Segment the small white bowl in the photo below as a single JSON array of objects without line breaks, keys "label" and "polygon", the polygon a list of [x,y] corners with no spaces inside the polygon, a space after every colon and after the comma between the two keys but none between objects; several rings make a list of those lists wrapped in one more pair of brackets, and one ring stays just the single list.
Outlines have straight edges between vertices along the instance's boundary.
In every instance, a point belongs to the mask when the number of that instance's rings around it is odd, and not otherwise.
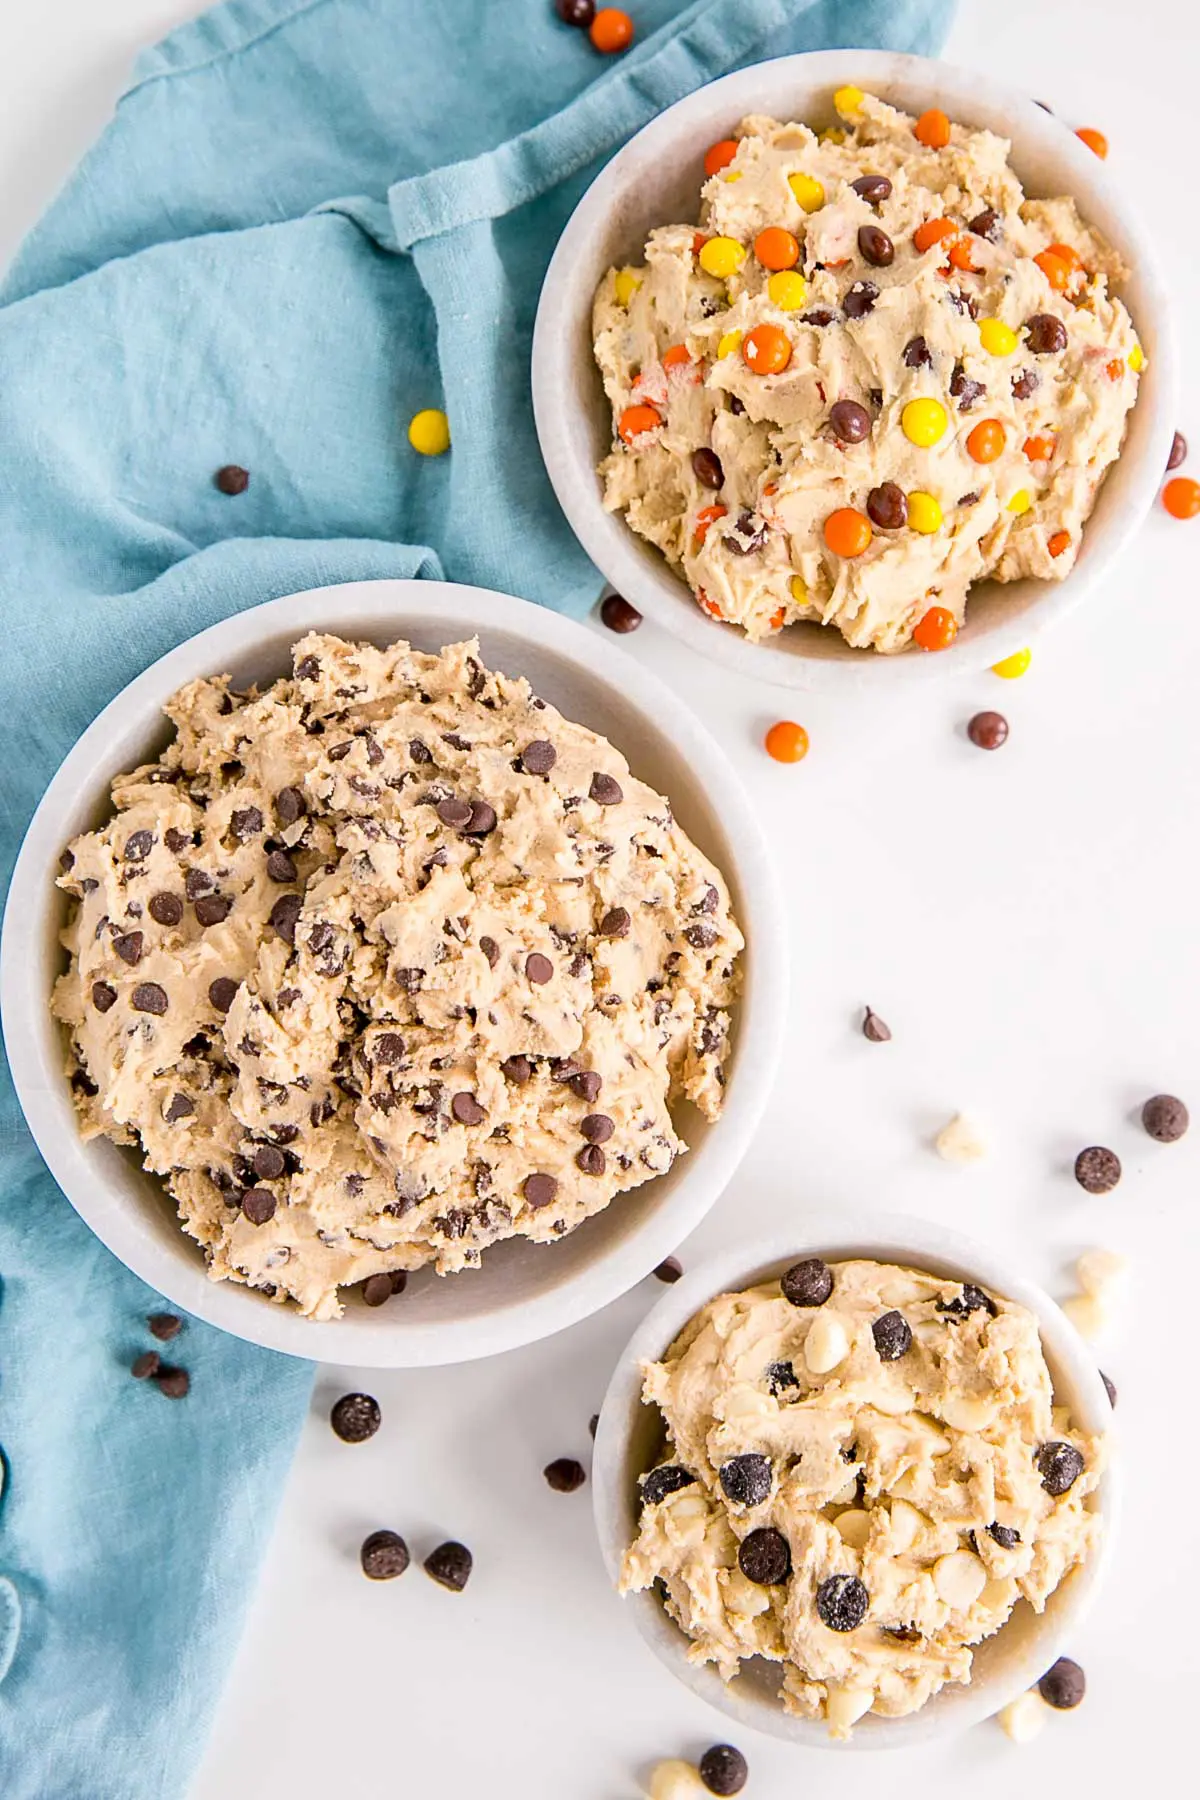
[{"label": "small white bowl", "polygon": [[[642,1278],[694,1228],[725,1187],[756,1130],[777,1064],[786,1002],[788,938],[774,874],[748,800],[719,747],[671,691],[601,635],[524,601],[469,586],[398,580],[349,584],[286,597],[239,614],[201,633],[151,666],[111,702],[82,736],[52,781],[29,827],[12,879],[0,953],[4,1035],[17,1093],[40,1151],[63,1191],[99,1237],[140,1277],[184,1310],[251,1341],[299,1356],[370,1367],[442,1364],[489,1355],[538,1339],[592,1314]],[[107,817],[111,778],[159,753],[171,736],[160,707],[183,683],[227,671],[239,685],[270,680],[290,669],[290,646],[311,628],[383,645],[402,637],[429,651],[477,634],[488,665],[528,679],[567,716],[609,736],[641,778],[669,796],[681,825],[724,871],[747,942],[724,1114],[711,1125],[689,1106],[680,1123],[691,1150],[668,1173],[616,1201],[557,1245],[508,1240],[486,1251],[482,1268],[442,1278],[422,1269],[392,1305],[372,1310],[351,1293],[343,1320],[317,1323],[241,1284],[208,1280],[200,1248],[184,1233],[161,1181],[143,1171],[135,1151],[81,1138],[63,1070],[63,1041],[49,1010],[52,984],[66,961],[58,940],[68,903],[54,884],[60,852],[72,837]]]},{"label": "small white bowl", "polygon": [[[1176,364],[1166,291],[1140,224],[1122,205],[1101,161],[1063,124],[1026,96],[994,84],[978,72],[919,57],[877,51],[833,50],[771,60],[720,78],[667,109],[627,143],[592,182],[562,234],[545,279],[535,327],[532,370],[535,417],[544,460],[564,512],[588,554],[614,587],[704,655],[751,676],[792,688],[835,693],[899,682],[927,681],[986,667],[1025,645],[1042,626],[1062,616],[1092,592],[1146,514],[1162,481],[1175,427]],[[979,583],[971,590],[965,624],[951,649],[932,655],[915,650],[888,656],[850,648],[837,631],[806,622],[755,645],[735,628],[709,619],[659,552],[631,531],[622,515],[605,512],[596,466],[611,448],[613,420],[592,353],[591,311],[595,289],[609,267],[640,259],[648,231],[658,224],[696,219],[704,151],[751,113],[833,124],[832,93],[849,81],[912,113],[938,105],[954,120],[1012,139],[1011,163],[1030,195],[1073,194],[1083,217],[1110,239],[1132,271],[1122,290],[1148,359],[1122,453],[1101,487],[1075,567],[1062,582]]]},{"label": "small white bowl", "polygon": [[1104,1522],[1097,1555],[1060,1584],[1040,1616],[1023,1600],[998,1634],[976,1647],[970,1685],[946,1686],[919,1711],[905,1718],[888,1719],[869,1714],[856,1725],[849,1743],[831,1739],[824,1722],[788,1715],[778,1697],[779,1667],[760,1658],[747,1662],[733,1682],[726,1685],[712,1666],[688,1662],[689,1642],[650,1589],[623,1598],[642,1637],[671,1673],[730,1719],[795,1744],[839,1750],[898,1749],[963,1730],[994,1714],[1035,1683],[1063,1651],[1103,1579],[1111,1551],[1119,1500],[1113,1445],[1113,1412],[1092,1353],[1055,1303],[992,1250],[937,1225],[900,1215],[808,1214],[794,1232],[730,1249],[690,1271],[663,1295],[626,1346],[607,1389],[597,1428],[593,1464],[593,1505],[602,1554],[615,1587],[626,1550],[637,1532],[637,1480],[655,1462],[664,1439],[661,1413],[642,1402],[642,1362],[661,1359],[687,1321],[713,1297],[770,1279],[804,1256],[817,1254],[831,1262],[863,1256],[981,1285],[1035,1313],[1057,1401],[1068,1405],[1074,1425],[1091,1434],[1109,1434],[1110,1463],[1089,1502]]}]

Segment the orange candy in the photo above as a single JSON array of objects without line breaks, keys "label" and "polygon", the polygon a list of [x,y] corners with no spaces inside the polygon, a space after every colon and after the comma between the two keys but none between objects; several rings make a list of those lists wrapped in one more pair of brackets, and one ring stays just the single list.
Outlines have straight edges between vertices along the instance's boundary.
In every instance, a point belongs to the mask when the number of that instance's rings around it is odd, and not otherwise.
[{"label": "orange candy", "polygon": [[692,252],[694,256],[698,256],[700,251],[708,240],[704,233],[698,231],[693,235],[692,246]]},{"label": "orange candy", "polygon": [[1034,435],[1027,438],[1023,445],[1023,452],[1030,461],[1048,461],[1053,457],[1057,442],[1053,435]]},{"label": "orange candy", "polygon": [[712,177],[727,167],[734,159],[738,146],[737,140],[726,139],[713,144],[706,153],[704,159],[704,169],[706,177]]},{"label": "orange candy", "polygon": [[1116,381],[1122,378],[1126,369],[1126,363],[1120,358],[1114,358],[1105,365],[1105,372],[1110,380]]},{"label": "orange candy", "polygon": [[778,374],[786,369],[791,360],[792,348],[788,335],[782,328],[769,324],[761,324],[746,334],[742,346],[742,353],[745,363],[754,373],[762,375]]},{"label": "orange candy", "polygon": [[972,460],[983,465],[998,459],[1005,449],[1006,437],[1003,425],[999,420],[987,419],[976,425],[969,434],[966,441],[966,449]]},{"label": "orange candy", "polygon": [[1166,483],[1162,495],[1164,507],[1173,518],[1184,520],[1194,517],[1200,512],[1200,483],[1190,478],[1177,477]]},{"label": "orange candy", "polygon": [[953,614],[943,607],[933,606],[925,613],[914,628],[913,639],[923,649],[929,651],[943,650],[951,645],[957,636],[958,626]]},{"label": "orange candy", "polygon": [[951,245],[949,251],[949,262],[956,269],[966,272],[978,272],[978,267],[971,261],[971,246],[968,240],[963,238]]},{"label": "orange candy", "polygon": [[662,422],[661,415],[655,406],[647,402],[628,407],[621,414],[618,425],[619,435],[626,444],[630,444],[635,438],[658,427]]},{"label": "orange candy", "polygon": [[1067,264],[1070,269],[1078,273],[1083,271],[1083,262],[1078,252],[1070,245],[1056,241],[1047,247],[1050,254],[1054,255]]},{"label": "orange candy", "polygon": [[806,729],[793,721],[783,720],[772,725],[765,735],[764,744],[768,753],[774,760],[784,763],[795,763],[804,759],[809,749],[809,738]]},{"label": "orange candy", "polygon": [[782,628],[786,614],[784,608],[780,607],[773,613],[769,622],[772,630],[776,632]]},{"label": "orange candy", "polygon": [[685,366],[691,362],[691,355],[685,345],[675,345],[666,350],[662,357],[662,366],[667,369]]},{"label": "orange candy", "polygon": [[713,523],[727,514],[727,508],[719,504],[713,504],[699,510],[694,521],[694,536],[697,547],[703,544],[709,529]]},{"label": "orange candy", "polygon": [[1096,155],[1102,159],[1106,158],[1108,153],[1108,142],[1104,134],[1094,128],[1084,127],[1077,129],[1076,134]]},{"label": "orange candy", "polygon": [[866,550],[872,540],[872,530],[868,517],[852,508],[840,508],[833,512],[825,521],[824,532],[825,542],[830,551],[839,557],[848,558],[856,557]]},{"label": "orange candy", "polygon": [[1075,280],[1075,272],[1069,263],[1054,250],[1049,249],[1038,252],[1033,259],[1045,275],[1051,286],[1056,292],[1065,293]]},{"label": "orange candy", "polygon": [[956,234],[957,228],[951,220],[946,218],[936,218],[924,222],[916,230],[913,237],[914,245],[918,252],[923,253],[943,239]]},{"label": "orange candy", "polygon": [[1050,555],[1055,558],[1062,554],[1070,545],[1070,534],[1063,529],[1052,534],[1047,541],[1047,548]]},{"label": "orange candy", "polygon": [[700,606],[710,617],[723,622],[724,616],[719,604],[710,598],[704,590],[700,588],[697,592],[697,601]]},{"label": "orange candy", "polygon": [[594,48],[604,54],[614,54],[626,49],[634,38],[634,24],[628,14],[618,8],[604,8],[596,13],[589,30],[589,35]]},{"label": "orange candy", "polygon": [[755,255],[760,264],[769,270],[777,272],[794,268],[800,257],[800,246],[793,234],[781,227],[768,227],[758,234],[754,242]]},{"label": "orange candy", "polygon": [[951,127],[947,115],[939,109],[930,109],[923,113],[916,122],[915,135],[919,143],[931,149],[942,149],[950,143]]}]

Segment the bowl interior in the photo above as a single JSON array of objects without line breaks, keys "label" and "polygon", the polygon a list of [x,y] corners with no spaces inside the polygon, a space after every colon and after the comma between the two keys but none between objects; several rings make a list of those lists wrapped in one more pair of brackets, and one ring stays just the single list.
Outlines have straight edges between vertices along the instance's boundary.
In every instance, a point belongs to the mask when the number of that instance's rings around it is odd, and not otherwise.
[{"label": "bowl interior", "polygon": [[[702,1177],[714,1145],[733,1151],[730,1120],[753,1103],[751,1058],[741,1054],[755,1032],[751,949],[746,954],[745,999],[737,1014],[725,1114],[711,1125],[690,1105],[676,1115],[691,1153],[551,1247],[514,1239],[489,1249],[481,1267],[445,1280],[424,1269],[411,1278],[402,1305],[372,1310],[350,1293],[344,1320],[317,1325],[245,1286],[208,1282],[199,1248],[181,1232],[170,1197],[130,1149],[80,1140],[62,1069],[62,1040],[47,1008],[54,979],[67,964],[59,939],[69,903],[52,882],[59,854],[70,837],[107,817],[110,779],[161,751],[171,733],[158,708],[182,682],[203,673],[230,672],[236,686],[268,682],[290,668],[290,646],[310,627],[384,645],[400,636],[429,651],[478,633],[485,662],[509,674],[521,674],[565,715],[609,736],[641,778],[669,796],[682,826],[724,871],[749,943],[764,902],[756,889],[760,870],[747,868],[745,809],[730,803],[721,774],[701,780],[716,753],[703,732],[620,651],[524,602],[439,583],[366,583],[271,603],[192,640],[139,678],[90,729],[53,782],[28,835],[10,896],[5,945],[5,1027],[21,1099],[45,1158],[67,1194],[123,1260],[190,1310],[243,1335],[295,1353],[369,1363],[447,1361],[522,1342],[581,1317],[640,1278],[696,1221],[719,1190]],[[575,1309],[532,1330],[538,1307],[568,1286]],[[626,1255],[639,1258],[622,1279],[613,1274]],[[679,1212],[685,1184],[699,1210]]]},{"label": "bowl interior", "polygon": [[[879,52],[833,51],[770,61],[721,79],[674,106],[635,137],[598,176],[569,222],[548,274],[535,344],[534,392],[544,456],[565,512],[604,575],[707,654],[775,681],[804,686],[814,664],[836,664],[860,682],[935,674],[953,658],[982,666],[1026,642],[1035,626],[1070,603],[1106,562],[1153,499],[1170,444],[1173,367],[1165,295],[1146,245],[1120,208],[1099,162],[1068,128],[1027,99],[996,88],[976,74],[928,60]],[[1121,457],[1101,487],[1075,568],[1065,582],[977,583],[972,589],[966,621],[951,651],[935,658],[916,652],[886,657],[850,648],[839,633],[810,622],[792,627],[766,645],[751,645],[735,628],[707,619],[660,553],[629,529],[622,516],[604,512],[595,467],[611,448],[611,415],[592,353],[591,309],[594,290],[609,267],[640,259],[647,234],[656,224],[696,220],[704,150],[752,112],[802,120],[817,128],[836,122],[830,95],[839,83],[851,79],[910,113],[941,105],[954,119],[1012,139],[1011,163],[1031,198],[1072,192],[1083,216],[1119,249],[1131,272],[1122,289],[1148,358]]]},{"label": "bowl interior", "polygon": [[[1069,1405],[1074,1422],[1091,1433],[1112,1432],[1111,1407],[1086,1349],[1056,1306],[1030,1284],[997,1277],[984,1252],[962,1251],[946,1233],[940,1255],[925,1245],[916,1250],[911,1234],[890,1235],[899,1222],[893,1220],[878,1238],[811,1235],[802,1227],[785,1253],[773,1254],[750,1269],[725,1265],[714,1286],[712,1266],[698,1271],[654,1309],[621,1363],[605,1402],[597,1435],[600,1454],[607,1460],[605,1501],[597,1500],[602,1547],[615,1583],[623,1550],[637,1532],[637,1479],[655,1462],[665,1438],[661,1413],[641,1400],[638,1361],[663,1355],[686,1321],[716,1293],[777,1277],[794,1259],[816,1253],[831,1261],[871,1257],[958,1279],[973,1279],[1036,1312],[1057,1401]],[[893,1749],[966,1727],[990,1715],[1036,1681],[1058,1655],[1058,1641],[1092,1593],[1107,1556],[1113,1521],[1113,1475],[1109,1468],[1088,1503],[1107,1518],[1099,1555],[1060,1584],[1040,1616],[1023,1600],[1000,1632],[975,1648],[971,1684],[945,1687],[917,1713],[901,1720],[868,1715],[854,1727],[854,1749]],[[848,1747],[830,1739],[823,1723],[786,1715],[778,1697],[779,1669],[760,1657],[747,1661],[734,1681],[726,1685],[712,1667],[687,1662],[688,1641],[651,1591],[626,1596],[641,1635],[670,1669],[703,1699],[741,1722],[787,1740],[840,1750]]]}]

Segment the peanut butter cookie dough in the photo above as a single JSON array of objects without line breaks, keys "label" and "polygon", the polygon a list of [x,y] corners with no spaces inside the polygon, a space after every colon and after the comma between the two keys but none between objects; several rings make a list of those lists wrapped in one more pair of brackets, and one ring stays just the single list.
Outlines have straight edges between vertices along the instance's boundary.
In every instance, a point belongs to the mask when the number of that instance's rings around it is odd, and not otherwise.
[{"label": "peanut butter cookie dough", "polygon": [[693,1641],[689,1656],[733,1679],[743,1659],[759,1655],[782,1665],[781,1699],[788,1712],[825,1719],[833,1736],[843,1738],[867,1711],[895,1717],[916,1711],[946,1683],[970,1681],[973,1645],[1000,1629],[1022,1596],[1039,1612],[1062,1579],[1095,1550],[1099,1525],[1087,1502],[1104,1466],[1104,1441],[1083,1436],[1055,1404],[1035,1318],[1027,1309],[973,1286],[866,1260],[833,1264],[809,1258],[772,1283],[717,1297],[689,1322],[661,1363],[645,1365],[644,1397],[661,1408],[669,1435],[663,1461],[641,1481],[641,1527],[622,1568],[623,1593],[664,1583],[666,1609]]},{"label": "peanut butter cookie dough", "polygon": [[679,569],[703,610],[761,640],[800,619],[835,626],[853,647],[944,649],[962,623],[969,585],[983,578],[1060,580],[1072,567],[1102,476],[1118,455],[1144,358],[1127,311],[1109,288],[1126,274],[1117,255],[1079,216],[1072,198],[1028,199],[1008,164],[1009,142],[929,113],[918,120],[850,87],[834,96],[845,128],[817,135],[805,125],[752,116],[706,157],[700,225],[666,224],[650,232],[641,266],[609,270],[594,299],[594,351],[614,414],[614,449],[601,465],[606,503]]},{"label": "peanut butter cookie dough", "polygon": [[633,777],[616,748],[535,698],[526,681],[487,671],[473,641],[428,656],[401,642],[383,650],[313,633],[294,647],[294,673],[261,693],[235,694],[224,676],[189,684],[166,708],[177,734],[159,760],[113,782],[113,817],[69,846],[59,884],[76,900],[64,939],[71,961],[55,992],[84,1133],[136,1146],[176,1200],[183,1226],[204,1248],[212,1277],[247,1282],[321,1320],[340,1315],[339,1287],[363,1281],[373,1302],[427,1262],[444,1274],[478,1263],[487,1244],[517,1234],[548,1243],[669,1166],[684,1149],[669,1108],[685,1098],[711,1119],[719,1112],[741,940],[723,878],[673,821],[668,801]]}]

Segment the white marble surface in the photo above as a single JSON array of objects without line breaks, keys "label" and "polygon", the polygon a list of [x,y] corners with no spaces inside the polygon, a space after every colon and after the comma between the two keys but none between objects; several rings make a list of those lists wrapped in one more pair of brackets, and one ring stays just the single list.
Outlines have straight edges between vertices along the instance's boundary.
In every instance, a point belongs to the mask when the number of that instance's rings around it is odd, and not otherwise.
[{"label": "white marble surface", "polygon": [[[1195,818],[1200,727],[1191,654],[1200,657],[1199,524],[1179,525],[1156,512],[1094,606],[1039,644],[1031,674],[1012,685],[986,675],[896,704],[791,701],[814,746],[803,766],[779,769],[757,747],[783,697],[719,673],[646,625],[635,650],[690,697],[739,765],[773,833],[795,920],[792,1029],[767,1128],[729,1193],[681,1257],[787,1220],[813,1202],[913,1210],[990,1239],[1060,1295],[1077,1250],[1097,1242],[1126,1251],[1134,1264],[1130,1298],[1099,1355],[1118,1383],[1128,1505],[1112,1581],[1073,1649],[1090,1676],[1087,1702],[1020,1750],[988,1723],[941,1747],[837,1760],[745,1735],[755,1797],[827,1791],[855,1800],[932,1785],[995,1800],[1024,1784],[1041,1793],[1113,1795],[1182,1775],[1193,1764],[1200,1553],[1188,1522],[1200,1464],[1191,1382],[1200,1334],[1196,1192],[1200,1161],[1200,946]],[[325,1371],[193,1800],[309,1800],[333,1794],[631,1800],[655,1757],[700,1752],[722,1723],[653,1661],[606,1590],[585,1492],[552,1495],[539,1472],[552,1456],[588,1453],[587,1425],[615,1355],[658,1291],[650,1281],[599,1316],[544,1344],[479,1366],[373,1378],[385,1427],[367,1447],[342,1447],[324,1422],[330,1401],[356,1381],[353,1371]],[[1196,23],[1184,0],[1010,0],[1002,8],[965,0],[947,52],[1108,132],[1111,168],[1154,232],[1179,303],[1185,386],[1179,424],[1200,442],[1200,366],[1187,329],[1200,279],[1195,186]],[[106,117],[135,47],[193,9],[181,0],[46,0],[0,8],[0,255],[7,254]],[[355,1567],[360,1538],[381,1524],[402,1529],[417,1555],[448,1534],[473,1546],[477,1572],[463,1597],[448,1596],[415,1569],[395,1585],[367,1585]],[[1198,1124],[1180,1146],[1155,1146],[1135,1122],[1141,1099],[1164,1088],[1191,1099]],[[980,1166],[950,1168],[931,1153],[931,1135],[962,1106],[985,1123],[992,1151]],[[1112,1197],[1089,1200],[1069,1176],[1076,1149],[1099,1140],[1122,1154],[1126,1177]],[[1010,744],[988,757],[965,742],[964,721],[985,704],[1009,713]],[[856,1033],[856,1008],[867,999],[892,1023],[894,1042],[873,1047]]]}]

